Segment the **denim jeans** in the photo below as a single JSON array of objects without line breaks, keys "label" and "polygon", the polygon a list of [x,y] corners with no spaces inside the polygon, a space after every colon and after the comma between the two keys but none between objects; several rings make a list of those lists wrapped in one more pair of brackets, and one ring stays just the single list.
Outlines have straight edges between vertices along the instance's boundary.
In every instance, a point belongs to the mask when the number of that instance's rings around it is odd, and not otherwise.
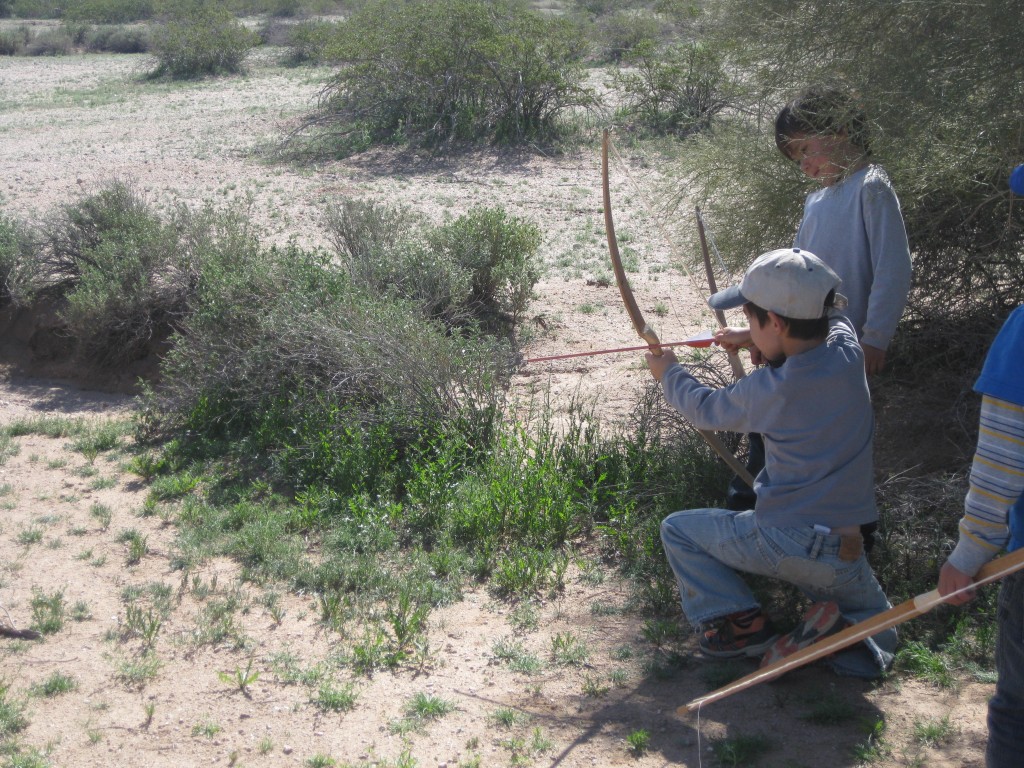
[{"label": "denim jeans", "polygon": [[986,756],[988,768],[1018,768],[1024,761],[1024,573],[1018,572],[1006,577],[1000,589],[998,611],[998,633],[996,655],[998,678],[995,694],[989,702],[988,721],[989,736]]},{"label": "denim jeans", "polygon": [[[859,622],[891,607],[863,554],[852,563],[839,560],[840,536],[816,532],[812,526],[760,528],[753,510],[739,512],[721,509],[698,509],[673,513],[662,522],[661,537],[668,560],[677,580],[683,610],[688,620],[697,628],[720,617],[760,606],[738,571],[777,578],[795,585],[812,601],[836,601],[843,618],[852,623]],[[860,677],[876,677],[891,665],[896,643],[896,631],[889,628],[855,648],[835,655],[829,662],[839,673]]]}]

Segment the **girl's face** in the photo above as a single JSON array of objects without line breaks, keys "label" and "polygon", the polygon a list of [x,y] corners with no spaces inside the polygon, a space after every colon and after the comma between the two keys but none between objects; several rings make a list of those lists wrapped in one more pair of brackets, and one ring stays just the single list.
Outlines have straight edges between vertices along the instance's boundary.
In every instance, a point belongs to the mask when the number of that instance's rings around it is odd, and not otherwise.
[{"label": "girl's face", "polygon": [[801,170],[807,177],[815,180],[825,187],[833,185],[852,169],[858,158],[859,154],[846,137],[845,133],[839,134],[795,134],[786,145],[789,157],[799,164]]}]

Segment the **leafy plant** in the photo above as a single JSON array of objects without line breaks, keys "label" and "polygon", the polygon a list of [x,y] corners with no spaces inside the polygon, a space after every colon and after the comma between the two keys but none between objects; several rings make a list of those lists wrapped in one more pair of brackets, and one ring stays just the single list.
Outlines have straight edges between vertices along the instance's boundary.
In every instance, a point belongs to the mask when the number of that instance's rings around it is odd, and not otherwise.
[{"label": "leafy plant", "polygon": [[158,64],[151,76],[156,77],[168,76],[175,79],[192,79],[211,75],[239,73],[242,69],[243,62],[258,40],[256,34],[246,28],[226,9],[205,0],[188,0],[174,6],[172,17],[153,32],[151,48]]},{"label": "leafy plant", "polygon": [[582,61],[586,41],[568,19],[542,15],[516,3],[475,0],[415,1],[397,4],[375,0],[354,14],[340,31],[336,58],[343,66],[326,88],[320,114],[310,120],[310,126],[332,125],[331,144],[354,150],[367,143],[400,140],[434,143],[462,139],[491,138],[512,143],[553,137],[557,118],[569,108],[591,104],[593,97],[582,81]]},{"label": "leafy plant", "polygon": [[644,729],[637,729],[630,732],[626,737],[627,747],[630,752],[638,756],[644,754],[650,748],[650,733]]},{"label": "leafy plant", "polygon": [[252,684],[258,680],[260,676],[260,672],[252,669],[253,660],[250,658],[244,671],[237,666],[233,672],[218,672],[218,677],[221,681],[234,686],[248,699],[251,695],[249,689]]}]

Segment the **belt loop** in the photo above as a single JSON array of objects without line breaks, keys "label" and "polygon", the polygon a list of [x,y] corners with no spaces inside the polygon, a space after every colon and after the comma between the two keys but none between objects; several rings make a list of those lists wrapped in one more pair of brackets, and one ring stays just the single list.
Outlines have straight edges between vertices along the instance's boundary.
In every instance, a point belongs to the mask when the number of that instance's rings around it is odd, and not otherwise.
[{"label": "belt loop", "polygon": [[809,558],[813,560],[818,558],[819,555],[824,542],[824,535],[816,530],[814,533],[814,538],[809,551]]}]

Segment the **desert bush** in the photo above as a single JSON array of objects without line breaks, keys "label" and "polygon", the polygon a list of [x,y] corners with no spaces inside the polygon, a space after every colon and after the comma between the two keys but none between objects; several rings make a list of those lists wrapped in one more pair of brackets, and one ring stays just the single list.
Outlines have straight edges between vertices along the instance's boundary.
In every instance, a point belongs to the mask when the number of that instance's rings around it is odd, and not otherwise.
[{"label": "desert bush", "polygon": [[344,65],[323,90],[319,114],[310,120],[309,127],[326,127],[342,147],[356,148],[366,141],[379,142],[402,140],[427,143],[482,138],[512,142],[554,137],[557,118],[568,109],[592,103],[592,93],[583,86],[582,59],[586,44],[578,29],[567,19],[541,16],[519,4],[478,0],[413,1],[404,3],[374,2],[352,16],[342,27],[337,59]]},{"label": "desert bush", "polygon": [[704,43],[682,43],[660,48],[648,40],[633,48],[627,57],[630,68],[617,70],[613,79],[614,86],[623,96],[623,105],[618,112],[618,119],[629,124],[633,130],[642,134],[686,136],[709,128],[713,118],[728,106],[733,88],[725,71],[723,57]]},{"label": "desert bush", "polygon": [[660,40],[663,34],[663,23],[656,15],[644,10],[620,9],[614,12],[604,15],[595,23],[601,60],[618,63],[635,51],[641,45],[653,46]]},{"label": "desert bush", "polygon": [[31,32],[27,26],[22,26],[18,28],[4,29],[0,31],[0,55],[11,56],[20,54],[31,37]]},{"label": "desert bush", "polygon": [[74,42],[65,29],[61,29],[41,31],[30,38],[25,45],[22,51],[26,56],[51,56],[66,55],[72,51]]},{"label": "desert bush", "polygon": [[111,26],[105,25],[92,28],[85,34],[84,43],[86,49],[90,51],[120,53],[143,53],[149,50],[150,44],[150,35],[148,29],[141,27]]},{"label": "desert bush", "polygon": [[534,224],[507,215],[502,209],[475,209],[451,222],[434,228],[408,210],[376,203],[353,200],[329,208],[324,219],[333,246],[354,283],[375,294],[396,296],[417,303],[426,316],[440,320],[449,328],[475,323],[490,331],[509,331],[525,308],[540,274],[535,260],[541,239]]},{"label": "desert bush", "polygon": [[340,31],[338,23],[322,21],[306,21],[287,27],[287,35],[286,44],[288,48],[286,62],[293,65],[306,63],[313,64],[321,64],[335,60]]},{"label": "desert bush", "polygon": [[24,280],[22,276],[26,268],[31,268],[33,247],[30,231],[25,224],[0,212],[0,309],[17,300],[19,284]]},{"label": "desert bush", "polygon": [[167,76],[176,79],[188,79],[212,75],[237,73],[241,71],[245,59],[258,40],[257,35],[246,28],[227,11],[203,0],[194,0],[175,8],[174,14],[152,32],[151,49],[157,60],[157,67],[150,75],[154,77]]},{"label": "desert bush", "polygon": [[65,207],[43,225],[43,243],[36,256],[35,292],[44,292],[63,300],[62,316],[70,336],[76,340],[78,356],[98,367],[114,368],[145,355],[153,339],[165,336],[184,309],[188,285],[170,278],[179,259],[179,237],[175,228],[164,223],[130,184],[116,182],[77,203]]},{"label": "desert bush", "polygon": [[134,21],[146,20],[153,17],[157,9],[157,3],[152,0],[77,0],[77,2],[68,2],[63,12],[62,17],[65,21],[72,22],[78,21],[105,24],[121,24]]},{"label": "desert bush", "polygon": [[428,240],[433,251],[471,276],[470,291],[466,301],[467,308],[474,318],[483,321],[487,327],[513,326],[528,305],[533,288],[541,275],[535,258],[541,243],[541,233],[536,226],[524,220],[510,216],[501,208],[477,208],[428,234]]}]

